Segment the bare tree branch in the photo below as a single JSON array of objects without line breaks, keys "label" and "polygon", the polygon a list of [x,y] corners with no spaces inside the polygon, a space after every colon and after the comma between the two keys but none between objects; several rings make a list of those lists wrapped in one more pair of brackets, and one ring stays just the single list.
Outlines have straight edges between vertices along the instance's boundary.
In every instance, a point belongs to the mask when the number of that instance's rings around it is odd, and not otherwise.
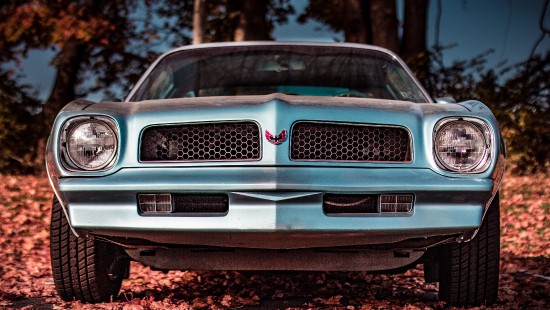
[{"label": "bare tree branch", "polygon": [[440,29],[441,17],[442,13],[441,0],[437,0],[436,3],[436,14],[434,34],[434,45],[436,49],[436,50],[440,48],[439,35],[440,37]]},{"label": "bare tree branch", "polygon": [[534,45],[531,51],[529,59],[532,59],[535,53],[538,46],[543,40],[546,35],[550,35],[550,30],[544,27],[544,23],[545,15],[549,5],[549,0],[546,0],[543,6],[540,17],[539,18],[539,29],[540,29],[542,33],[541,34]]}]

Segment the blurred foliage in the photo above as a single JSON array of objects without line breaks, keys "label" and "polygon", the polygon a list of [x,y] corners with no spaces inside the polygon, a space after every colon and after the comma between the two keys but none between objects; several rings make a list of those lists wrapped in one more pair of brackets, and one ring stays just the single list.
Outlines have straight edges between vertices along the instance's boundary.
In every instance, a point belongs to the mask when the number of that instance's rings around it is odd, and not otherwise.
[{"label": "blurred foliage", "polygon": [[159,54],[152,52],[152,45],[159,44],[158,36],[152,29],[150,13],[154,1],[144,0],[2,0],[0,7],[0,50],[10,52],[12,57],[18,60],[27,57],[28,50],[37,49],[49,49],[58,53],[52,62],[58,70],[62,70],[61,61],[63,48],[70,42],[78,42],[81,62],[74,64],[78,69],[77,96],[100,90],[112,90],[113,86],[126,92],[138,78],[145,68]]},{"label": "blurred foliage", "polygon": [[[101,90],[106,97],[115,98],[128,91],[144,70],[157,55],[147,43],[151,41],[151,32],[147,30],[151,23],[140,15],[146,15],[150,8],[148,0],[1,0],[0,5],[0,68],[12,67],[16,70],[20,70],[20,63],[31,50],[49,50],[55,53],[51,63],[57,70],[51,93],[45,103],[32,110],[32,120],[27,122],[30,102],[34,101],[23,88],[17,86],[17,77],[2,76],[0,83],[7,88],[13,87],[13,91],[2,95],[7,101],[2,103],[2,118],[14,125],[17,119],[23,125],[32,125],[38,138],[32,146],[28,135],[24,131],[26,127],[10,127],[10,135],[20,134],[21,138],[26,138],[27,149],[19,150],[18,142],[12,145],[13,153],[9,152],[10,163],[15,159],[30,166],[35,161],[37,170],[44,167],[44,145],[51,125],[59,110],[69,102],[92,92]],[[36,160],[30,162],[27,158],[14,155],[24,153],[28,149],[35,150]],[[10,118],[10,113],[18,116]],[[4,159],[1,166],[6,166]]]},{"label": "blurred foliage", "polygon": [[308,4],[303,12],[298,17],[297,21],[302,24],[306,23],[310,19],[317,21],[324,25],[328,26],[331,30],[336,31],[340,31],[344,29],[345,20],[345,16],[341,16],[342,10],[342,1],[338,0],[309,0]]},{"label": "blurred foliage", "polygon": [[28,94],[28,87],[17,85],[12,71],[0,71],[0,171],[10,173],[30,173],[35,172],[35,168],[43,166],[43,162],[37,162],[37,154],[42,150],[38,150],[38,139],[45,128],[40,116],[35,113],[39,110],[40,102]]},{"label": "blurred foliage", "polygon": [[452,97],[459,101],[475,99],[485,103],[493,112],[498,120],[501,131],[506,143],[508,168],[517,173],[548,172],[550,164],[550,51],[543,55],[536,56],[524,62],[498,69],[485,69],[489,51],[467,61],[458,61],[449,66],[443,65],[441,50],[436,50],[432,55],[431,74],[423,83],[434,97]]},{"label": "blurred foliage", "polygon": [[[240,9],[243,1],[250,1],[248,0],[210,0],[206,2],[206,28],[204,42],[226,42],[234,40],[235,33],[239,20]],[[160,32],[174,34],[171,38],[172,46],[178,46],[189,44],[190,40],[188,36],[183,35],[187,30],[192,28],[193,20],[193,0],[165,0],[154,5],[154,11],[159,17],[163,18],[163,23],[157,27]],[[266,5],[266,16],[268,28],[270,34],[275,26],[288,22],[288,15],[294,13],[294,8],[291,4],[291,0],[263,0],[256,2],[260,5]],[[174,12],[180,12],[175,15]]]}]

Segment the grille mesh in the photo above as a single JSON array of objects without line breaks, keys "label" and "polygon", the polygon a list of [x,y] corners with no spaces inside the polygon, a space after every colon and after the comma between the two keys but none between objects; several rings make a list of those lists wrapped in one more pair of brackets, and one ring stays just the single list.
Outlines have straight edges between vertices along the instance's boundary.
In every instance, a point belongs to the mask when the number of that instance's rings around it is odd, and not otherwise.
[{"label": "grille mesh", "polygon": [[231,122],[229,123],[212,123],[190,124],[150,127],[144,130],[141,140],[140,161],[219,161],[242,160],[260,160],[260,131],[258,125],[253,122]]},{"label": "grille mesh", "polygon": [[410,138],[408,132],[404,128],[354,124],[342,124],[318,122],[298,122],[292,127],[291,138],[291,159],[297,161],[363,161],[386,162],[406,162],[411,161]]}]

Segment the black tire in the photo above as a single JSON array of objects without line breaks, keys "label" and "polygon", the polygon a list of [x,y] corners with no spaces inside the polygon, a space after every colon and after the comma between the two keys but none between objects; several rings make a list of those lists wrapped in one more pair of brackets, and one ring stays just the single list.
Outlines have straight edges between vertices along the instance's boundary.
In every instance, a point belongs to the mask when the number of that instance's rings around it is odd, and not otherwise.
[{"label": "black tire", "polygon": [[79,300],[85,303],[105,302],[118,295],[123,277],[127,273],[129,266],[129,260],[122,255],[123,250],[118,246],[104,242],[91,240],[84,237],[76,237],[71,230],[61,206],[56,198],[52,205],[52,210],[50,230],[50,250],[53,278],[58,295],[65,301]]},{"label": "black tire", "polygon": [[500,246],[500,219],[499,200],[498,193],[491,205],[479,230],[477,235],[469,242],[447,245],[442,248],[440,264],[440,280],[439,293],[440,299],[446,301],[448,306],[478,306],[483,305],[490,306],[496,301],[498,293]]}]

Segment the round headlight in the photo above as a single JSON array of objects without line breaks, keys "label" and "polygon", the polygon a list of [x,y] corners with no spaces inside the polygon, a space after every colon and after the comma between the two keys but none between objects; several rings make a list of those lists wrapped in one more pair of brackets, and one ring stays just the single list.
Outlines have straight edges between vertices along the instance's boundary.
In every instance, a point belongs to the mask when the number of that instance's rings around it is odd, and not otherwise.
[{"label": "round headlight", "polygon": [[73,124],[69,128],[67,133],[66,144],[67,153],[71,161],[79,168],[86,170],[99,170],[108,166],[113,160],[117,151],[117,137],[115,131],[105,122],[95,119],[88,119]]},{"label": "round headlight", "polygon": [[435,140],[435,154],[441,165],[448,170],[459,172],[469,172],[474,170],[485,163],[487,159],[488,145],[486,138],[482,130],[475,124],[471,122],[463,120],[456,120],[447,122],[437,129]]}]

